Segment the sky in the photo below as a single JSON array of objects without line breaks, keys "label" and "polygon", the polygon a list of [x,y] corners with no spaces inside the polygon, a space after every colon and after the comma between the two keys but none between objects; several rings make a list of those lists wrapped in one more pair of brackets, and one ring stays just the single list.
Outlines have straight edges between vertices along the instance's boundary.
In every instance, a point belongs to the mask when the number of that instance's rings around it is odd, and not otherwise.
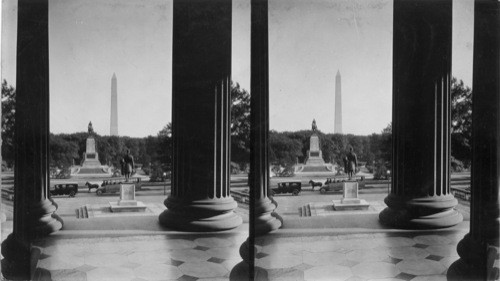
[{"label": "sky", "polygon": [[[50,127],[52,133],[68,133],[86,131],[88,123],[92,121],[94,129],[99,135],[110,135],[111,76],[116,72],[118,87],[118,129],[120,135],[139,137],[156,134],[171,120],[172,0],[49,0],[50,109]],[[362,135],[381,132],[392,120],[392,0],[269,0],[270,128],[279,131],[290,131],[310,129],[312,120],[316,120],[318,129],[326,133],[333,133],[334,113],[335,75],[339,70],[342,78],[343,133]],[[472,0],[455,0],[454,5],[452,74],[472,87],[473,4]],[[250,0],[233,0],[232,61],[232,80],[238,83],[250,92]],[[15,85],[16,1],[2,0],[1,75],[10,84]]]}]

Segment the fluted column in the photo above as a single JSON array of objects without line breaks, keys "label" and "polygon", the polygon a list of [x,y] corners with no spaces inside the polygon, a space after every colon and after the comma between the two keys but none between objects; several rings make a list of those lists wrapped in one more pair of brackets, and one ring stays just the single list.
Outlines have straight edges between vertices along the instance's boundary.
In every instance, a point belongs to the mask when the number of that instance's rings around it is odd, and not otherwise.
[{"label": "fluted column", "polygon": [[49,60],[48,37],[48,0],[18,0],[17,67],[15,128],[15,185],[13,232],[2,244],[2,254],[5,258],[2,262],[2,274],[8,279],[26,279],[31,276],[30,259],[31,248],[30,243],[32,239],[47,235],[62,228],[62,220],[54,213],[57,208],[50,199],[48,194],[49,182],[49,93]]},{"label": "fluted column", "polygon": [[462,215],[453,209],[459,203],[450,192],[450,99],[452,20],[452,0],[433,1],[421,0],[410,1],[404,0],[394,0],[393,55],[393,117],[392,128],[393,134],[392,179],[391,192],[385,200],[388,207],[380,213],[380,221],[388,226],[408,228],[436,228],[452,226],[462,221]]},{"label": "fluted column", "polygon": [[[268,149],[269,121],[269,63],[268,40],[268,0],[251,0],[251,111],[250,118],[251,122],[250,135],[250,166],[249,183],[251,192],[250,205],[250,218],[251,224],[249,237],[240,248],[240,254],[244,261],[236,266],[231,273],[231,280],[240,280],[236,275],[249,276],[250,280],[266,280],[267,271],[254,267],[255,250],[254,246],[255,238],[280,228],[282,223],[273,212],[277,208],[269,196],[269,172]],[[241,270],[246,268],[250,270]]]},{"label": "fluted column", "polygon": [[254,228],[254,236],[259,236],[277,229],[281,226],[281,222],[271,215],[276,207],[269,198],[269,162],[268,158],[269,124],[269,63],[268,40],[268,0],[251,0],[251,106],[250,163],[251,167],[249,177],[250,188],[252,191],[254,202],[253,218]]},{"label": "fluted column", "polygon": [[242,223],[242,219],[233,212],[238,205],[230,195],[230,106],[231,60],[231,26],[232,4],[231,0],[202,0],[196,1],[174,0],[173,7],[173,59],[172,96],[173,166],[171,195],[164,201],[167,208],[159,217],[160,223],[170,228],[193,231],[215,231],[235,228]]},{"label": "fluted column", "polygon": [[499,221],[500,151],[500,2],[493,0],[476,0],[474,11],[474,49],[473,68],[472,153],[471,190],[471,211],[470,232],[459,242],[457,249],[460,259],[451,265],[447,274],[449,280],[496,280],[500,278],[498,270],[493,270],[492,265],[494,259],[498,259],[499,235]]}]

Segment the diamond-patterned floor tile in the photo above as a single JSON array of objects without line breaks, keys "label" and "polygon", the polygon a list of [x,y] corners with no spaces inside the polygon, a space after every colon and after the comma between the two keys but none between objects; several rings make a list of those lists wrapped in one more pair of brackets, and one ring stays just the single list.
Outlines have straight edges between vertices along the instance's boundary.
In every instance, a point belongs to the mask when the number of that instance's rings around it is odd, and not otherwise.
[{"label": "diamond-patterned floor tile", "polygon": [[209,259],[206,261],[215,263],[220,264],[222,263],[226,260],[222,259],[221,259],[213,257]]},{"label": "diamond-patterned floor tile", "polygon": [[211,248],[202,246],[197,246],[193,249],[204,251],[205,251]]},{"label": "diamond-patterned floor tile", "polygon": [[269,254],[261,252],[259,253],[258,253],[255,255],[256,259],[264,258],[265,257],[269,256]]},{"label": "diamond-patterned floor tile", "polygon": [[394,277],[399,279],[408,281],[413,279],[413,278],[417,276],[415,275],[410,274],[402,272]]},{"label": "diamond-patterned floor tile", "polygon": [[437,261],[439,261],[445,257],[443,257],[435,255],[428,255],[430,256],[426,257],[426,259]]},{"label": "diamond-patterned floor tile", "polygon": [[168,262],[166,262],[166,264],[176,266],[178,266],[184,263],[183,261],[173,260],[175,259],[170,259],[170,261]]},{"label": "diamond-patterned floor tile", "polygon": [[187,275],[184,275],[180,277],[176,280],[181,281],[194,281],[199,279],[196,277],[191,276]]},{"label": "diamond-patterned floor tile", "polygon": [[413,245],[413,247],[424,249],[430,246],[423,244],[416,243],[418,244]]},{"label": "diamond-patterned floor tile", "polygon": [[393,264],[396,264],[402,261],[404,259],[392,258],[394,257],[389,257],[381,261]]}]

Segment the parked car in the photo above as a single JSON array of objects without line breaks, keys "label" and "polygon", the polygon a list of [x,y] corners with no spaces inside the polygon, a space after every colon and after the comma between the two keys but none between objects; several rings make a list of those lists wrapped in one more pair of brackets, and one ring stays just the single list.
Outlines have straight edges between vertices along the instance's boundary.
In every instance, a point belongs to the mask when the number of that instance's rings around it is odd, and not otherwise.
[{"label": "parked car", "polygon": [[99,196],[103,194],[104,193],[115,193],[120,192],[120,185],[123,183],[119,182],[109,182],[111,183],[104,184],[96,190],[96,194]]},{"label": "parked car", "polygon": [[75,196],[78,192],[78,184],[76,183],[68,183],[64,184],[56,184],[52,187],[50,189],[50,193],[52,196],[65,195],[69,195],[69,197],[75,197]]},{"label": "parked car", "polygon": [[301,192],[301,182],[279,182],[277,188],[272,188],[272,195],[284,193],[291,193],[296,196]]},{"label": "parked car", "polygon": [[339,181],[333,180],[330,178],[328,178],[325,183],[320,189],[320,193],[323,194],[324,194],[329,191],[333,191],[335,192],[339,191],[343,191],[343,181]]},{"label": "parked car", "polygon": [[[329,191],[338,192],[338,191],[342,192],[343,190],[343,182],[345,182],[345,179],[341,180],[332,179],[328,177],[324,184],[320,189],[320,194],[324,194]],[[365,186],[365,182],[364,177],[361,177],[361,179],[355,179],[358,183],[358,188],[364,188]]]}]

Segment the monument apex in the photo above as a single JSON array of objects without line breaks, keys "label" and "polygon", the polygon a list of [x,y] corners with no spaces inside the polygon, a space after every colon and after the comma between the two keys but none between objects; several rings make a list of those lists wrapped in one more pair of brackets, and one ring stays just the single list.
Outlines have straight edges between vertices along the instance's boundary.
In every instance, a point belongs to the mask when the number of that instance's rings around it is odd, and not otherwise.
[{"label": "monument apex", "polygon": [[338,71],[335,80],[335,110],[334,129],[334,133],[342,134],[342,112],[341,91],[341,77],[339,69]]}]

